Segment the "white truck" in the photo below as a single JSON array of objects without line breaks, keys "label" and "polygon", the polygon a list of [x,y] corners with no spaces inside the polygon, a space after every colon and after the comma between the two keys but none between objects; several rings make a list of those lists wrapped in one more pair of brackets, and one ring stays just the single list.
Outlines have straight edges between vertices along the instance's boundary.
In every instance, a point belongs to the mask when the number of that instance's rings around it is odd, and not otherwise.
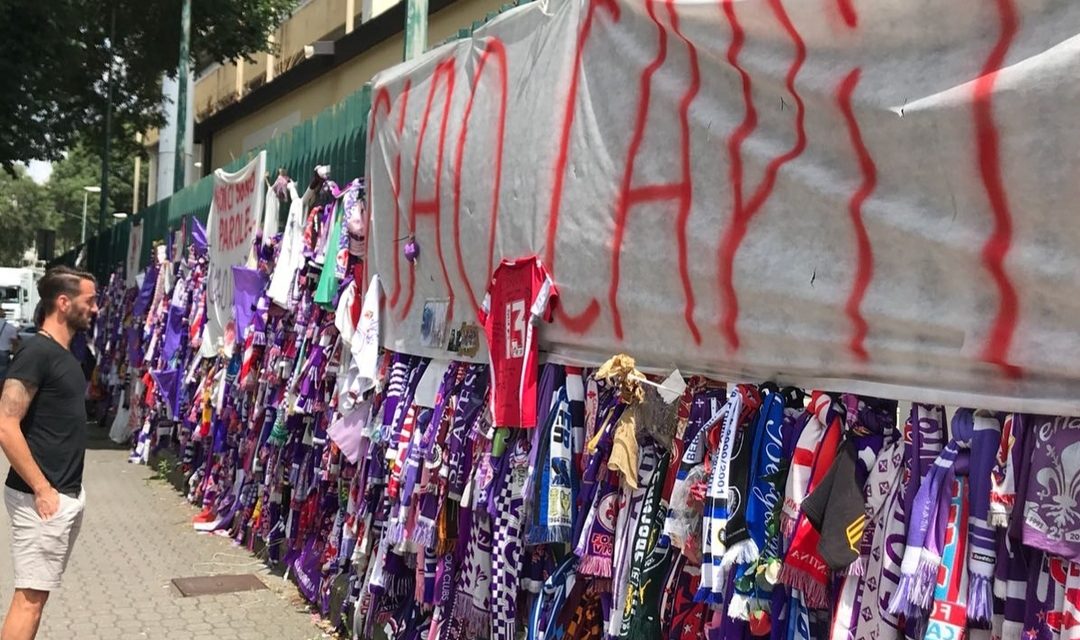
[{"label": "white truck", "polygon": [[6,313],[6,320],[17,325],[22,328],[33,324],[33,315],[39,299],[37,288],[37,279],[41,276],[40,270],[29,267],[18,268],[6,267],[0,267],[0,305]]}]

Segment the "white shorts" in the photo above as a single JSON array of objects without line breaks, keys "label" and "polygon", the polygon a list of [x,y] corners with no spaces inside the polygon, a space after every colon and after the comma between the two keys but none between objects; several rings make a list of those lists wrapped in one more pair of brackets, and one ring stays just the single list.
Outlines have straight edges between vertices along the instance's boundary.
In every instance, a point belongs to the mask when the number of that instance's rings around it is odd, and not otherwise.
[{"label": "white shorts", "polygon": [[85,489],[77,499],[61,493],[58,512],[47,520],[42,520],[35,509],[35,496],[5,486],[4,497],[12,528],[12,552],[14,572],[14,588],[53,591],[60,587],[62,577],[81,527],[86,500]]}]

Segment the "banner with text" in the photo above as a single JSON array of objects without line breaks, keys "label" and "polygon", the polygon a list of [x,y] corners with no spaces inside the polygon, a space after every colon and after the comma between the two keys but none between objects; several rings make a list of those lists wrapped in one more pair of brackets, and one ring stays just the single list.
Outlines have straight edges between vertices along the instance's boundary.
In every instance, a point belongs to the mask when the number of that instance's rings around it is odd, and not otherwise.
[{"label": "banner with text", "polygon": [[263,181],[265,173],[266,155],[263,150],[242,169],[234,173],[227,173],[218,168],[214,175],[214,188],[207,228],[209,262],[207,279],[207,321],[203,339],[202,352],[204,356],[214,355],[219,347],[230,348],[235,340],[233,296],[234,281],[232,266],[246,265],[263,211],[265,191]]},{"label": "banner with text", "polygon": [[476,312],[499,259],[539,254],[561,289],[556,321],[540,328],[543,349],[565,361],[596,363],[624,351],[647,367],[708,373],[729,380],[777,380],[811,387],[989,408],[1080,414],[1080,219],[1075,211],[1080,200],[1080,82],[1080,3],[1068,0],[909,0],[796,2],[792,0],[539,0],[500,16],[472,35],[377,75],[374,86],[367,168],[373,221],[371,257],[387,293],[383,340],[389,348],[432,356],[455,356],[462,335],[475,336]]},{"label": "banner with text", "polygon": [[129,233],[129,245],[126,258],[125,267],[125,283],[127,287],[135,287],[141,258],[143,238],[143,224],[131,225]]}]

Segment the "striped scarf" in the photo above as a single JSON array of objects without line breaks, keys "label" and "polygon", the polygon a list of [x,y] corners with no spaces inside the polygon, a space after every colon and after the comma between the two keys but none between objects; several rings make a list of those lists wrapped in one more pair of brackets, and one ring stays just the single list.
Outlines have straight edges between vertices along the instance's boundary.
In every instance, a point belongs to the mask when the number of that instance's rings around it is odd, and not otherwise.
[{"label": "striped scarf", "polygon": [[[827,606],[827,597],[828,568],[819,551],[820,534],[805,516],[800,516],[795,525],[792,541],[779,576],[780,581],[798,590],[808,608],[819,609]],[[811,493],[825,476],[836,458],[840,442],[842,427],[841,409],[826,393],[814,392],[808,410],[814,414],[815,420],[811,420],[804,431],[799,447],[803,447],[807,433],[816,431],[810,427],[816,422],[824,426],[813,453],[813,460],[805,490],[798,484],[794,496],[801,494],[803,498]],[[793,467],[798,462],[800,454],[797,450]]]},{"label": "striped scarf", "polygon": [[905,614],[909,620],[921,619],[930,610],[942,557],[942,545],[948,510],[942,507],[948,503],[954,466],[962,451],[970,449],[974,429],[971,410],[958,410],[952,421],[952,439],[937,458],[920,487],[908,519],[909,526],[905,551],[901,567],[902,577],[889,607],[890,613],[896,615]]},{"label": "striped scarf", "polygon": [[570,404],[565,386],[558,393],[545,427],[539,437],[538,467],[540,472],[540,482],[536,484],[532,497],[532,525],[527,536],[528,544],[564,543],[570,540],[573,530],[573,514],[575,475],[571,471],[572,456],[574,447],[571,423]]},{"label": "striped scarf", "polygon": [[729,515],[729,468],[743,406],[743,395],[738,387],[729,393],[728,400],[721,410],[722,423],[720,427],[719,442],[711,457],[711,472],[703,518],[703,546],[702,579],[695,599],[710,604],[719,604],[723,602],[725,579],[723,568],[723,557],[726,550],[724,536]]},{"label": "striped scarf", "polygon": [[1001,439],[1001,426],[997,419],[989,417],[974,416],[970,464],[970,520],[967,524],[968,534],[968,593],[966,598],[969,619],[982,625],[990,622],[993,614],[993,585],[997,544],[995,530],[988,523],[992,485],[992,471]]}]

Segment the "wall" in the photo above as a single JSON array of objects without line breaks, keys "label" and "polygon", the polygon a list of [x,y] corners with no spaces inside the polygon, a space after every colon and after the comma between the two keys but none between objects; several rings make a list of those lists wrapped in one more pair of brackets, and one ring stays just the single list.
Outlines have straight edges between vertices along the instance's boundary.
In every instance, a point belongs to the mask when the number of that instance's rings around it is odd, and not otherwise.
[{"label": "wall", "polygon": [[[404,36],[400,34],[375,47],[362,55],[255,113],[215,133],[212,150],[212,166],[223,166],[250,149],[244,145],[245,138],[298,112],[302,120],[307,119],[355,92],[380,71],[400,62],[403,54]],[[506,0],[462,0],[429,17],[428,36],[429,45],[440,43],[490,13],[498,12]]]},{"label": "wall", "polygon": [[[332,40],[344,33],[348,4],[347,0],[309,0],[298,7],[294,12],[273,34],[278,50],[273,57],[274,75],[279,74],[301,55],[304,46],[332,35]],[[197,81],[195,93],[195,112],[198,120],[202,120],[236,99],[237,64],[231,62],[213,67]],[[254,55],[252,61],[244,61],[242,69],[243,94],[264,83],[271,56],[265,52]],[[396,0],[375,0],[381,10],[393,5]],[[358,16],[361,12],[361,0],[355,2],[355,11]]]}]

